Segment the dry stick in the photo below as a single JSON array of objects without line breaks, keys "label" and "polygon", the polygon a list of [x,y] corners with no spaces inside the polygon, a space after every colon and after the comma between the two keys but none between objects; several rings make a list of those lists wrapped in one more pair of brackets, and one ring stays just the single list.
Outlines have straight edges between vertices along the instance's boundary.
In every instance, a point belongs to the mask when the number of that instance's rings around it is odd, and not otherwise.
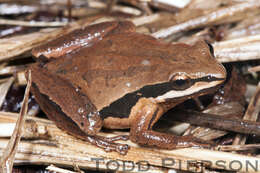
[{"label": "dry stick", "polygon": [[[218,105],[207,109],[202,112],[205,113],[206,113],[214,115],[214,116],[217,115],[223,116],[223,117],[231,115],[241,115],[244,113],[244,109],[242,105],[241,105],[237,102],[230,102],[222,105]],[[192,127],[189,127],[188,131],[186,130],[187,133],[182,134],[185,135],[192,133],[193,136],[201,139],[206,141],[215,139],[220,137],[223,136],[229,132],[226,131],[218,130],[210,128],[202,127],[198,126],[196,127],[190,126]],[[193,127],[193,129],[191,128]],[[233,109],[230,109],[231,108]]]},{"label": "dry stick", "polygon": [[0,19],[0,25],[17,25],[21,26],[38,27],[57,27],[64,26],[68,24],[67,22],[48,22],[32,21],[28,21],[14,20],[4,19]]},{"label": "dry stick", "polygon": [[79,173],[77,172],[76,172],[64,169],[56,167],[57,166],[51,165],[46,168],[46,170],[53,172],[60,173]]},{"label": "dry stick", "polygon": [[260,7],[260,1],[258,0],[254,0],[256,1],[252,1],[244,3],[239,3],[239,4],[224,8],[221,9],[205,15],[204,16],[200,16],[198,17],[179,24],[177,24],[168,28],[164,29],[162,29],[152,34],[152,36],[156,37],[157,38],[163,38],[168,37],[168,36],[182,31],[186,31],[190,29],[193,29],[200,26],[205,26],[210,24],[213,22],[224,20],[228,17],[236,15],[246,10],[253,9],[258,9],[256,8]]},{"label": "dry stick", "polygon": [[[0,51],[0,61],[3,61],[16,56],[20,55],[45,42],[64,34],[71,32],[71,31],[88,25],[94,22],[101,22],[110,20],[114,20],[114,19],[98,16],[94,16],[86,19],[83,19],[73,23],[69,24],[67,27],[52,29],[49,28],[40,30],[39,32],[22,35],[4,39],[0,39],[0,47],[2,48]],[[161,16],[157,15],[151,15],[153,16],[149,16],[137,18],[133,19],[133,22],[138,25],[140,25],[148,21],[151,22],[156,20]]]},{"label": "dry stick", "polygon": [[106,3],[107,7],[106,8],[108,9],[105,9],[109,12],[111,12],[113,7],[114,7],[117,2],[117,0],[108,0],[107,5]]},{"label": "dry stick", "polygon": [[260,70],[260,65],[258,66],[252,67],[247,70],[250,72],[259,72]]},{"label": "dry stick", "polygon": [[19,73],[18,72],[26,70],[27,66],[31,64],[27,64],[25,65],[17,65],[2,67],[4,68],[0,69],[0,75],[11,75],[15,73]]},{"label": "dry stick", "polygon": [[260,136],[260,122],[256,122],[245,120],[241,120],[228,118],[221,116],[204,113],[193,111],[177,111],[179,112],[174,112],[175,116],[173,117],[167,117],[167,121],[171,120],[174,121],[179,121],[189,123],[193,125],[195,125],[213,128],[214,129],[231,131],[244,134],[254,134],[258,136]]},{"label": "dry stick", "polygon": [[22,135],[23,125],[25,121],[25,116],[27,112],[28,108],[29,90],[30,92],[31,82],[31,71],[29,71],[29,75],[28,82],[25,93],[23,103],[21,108],[20,115],[18,118],[16,125],[11,138],[8,143],[7,147],[2,156],[1,161],[1,169],[2,173],[11,173],[12,171],[13,163],[18,146],[19,143]]},{"label": "dry stick", "polygon": [[67,0],[68,16],[68,21],[71,22],[72,18],[72,5],[71,0]]},{"label": "dry stick", "polygon": [[[131,148],[126,156],[119,155],[118,153],[112,152],[107,152],[97,147],[76,138],[65,133],[59,129],[49,120],[33,117],[29,117],[25,124],[26,130],[24,130],[32,135],[23,134],[30,138],[39,139],[40,136],[45,137],[46,141],[42,143],[23,140],[20,144],[16,156],[16,163],[22,163],[27,164],[34,163],[55,164],[71,166],[75,163],[80,167],[96,169],[97,159],[102,159],[99,163],[99,169],[107,169],[107,163],[112,160],[115,160],[120,165],[118,170],[122,171],[124,168],[128,170],[135,166],[133,172],[138,172],[138,161],[147,161],[150,165],[149,172],[163,172],[163,167],[187,170],[192,171],[195,166],[200,166],[196,168],[201,168],[202,165],[196,165],[202,162],[199,160],[207,160],[214,163],[208,167],[231,170],[229,166],[234,160],[238,160],[242,165],[241,171],[255,172],[250,166],[247,170],[246,163],[249,162],[253,164],[256,162],[260,162],[259,158],[236,154],[216,151],[190,148],[171,150],[161,150],[156,148],[144,147],[139,146],[129,141],[124,141],[131,146]],[[18,114],[1,112],[0,115],[0,122],[3,121],[11,123],[15,121]],[[6,138],[0,138],[0,156],[3,151],[8,141]],[[218,160],[222,160],[226,163],[223,163],[224,167],[215,164]],[[111,134],[99,132],[102,136],[111,137]],[[119,132],[114,132],[114,135],[124,135],[127,133]],[[164,159],[169,159],[170,162],[163,163]],[[40,129],[45,129],[43,134]],[[235,170],[236,165],[232,166]],[[193,166],[188,164],[192,162]]]},{"label": "dry stick", "polygon": [[[111,10],[119,11],[127,13],[138,16],[139,14],[140,16],[142,12],[138,9],[133,7],[120,5],[114,4],[114,5],[112,4],[111,8],[114,8]],[[106,7],[111,5],[110,4],[106,4],[102,2],[94,1],[89,1],[88,4],[89,8],[99,9],[103,9],[108,8]],[[111,1],[118,1],[116,0],[109,0]],[[111,2],[113,3],[115,2]],[[109,8],[111,7],[107,7]]]},{"label": "dry stick", "polygon": [[[243,118],[243,120],[245,120],[252,121],[252,122],[257,120],[259,111],[260,111],[260,83],[259,81],[255,95],[252,97],[249,104],[246,112]],[[238,134],[235,138],[232,145],[245,144],[247,136],[242,136],[242,135]]]},{"label": "dry stick", "polygon": [[70,32],[81,27],[83,27],[95,21],[101,17],[98,17],[94,16],[89,18],[80,20],[76,22],[70,24],[66,27],[53,29],[48,28],[46,29],[42,29],[38,32],[32,33],[27,34],[4,39],[0,39],[0,47],[3,49],[0,49],[0,61],[3,61],[8,59],[22,54],[43,43],[57,37]]},{"label": "dry stick", "polygon": [[191,0],[183,0],[179,1],[165,0],[154,0],[150,2],[153,3],[159,3],[164,4],[168,6],[179,8],[183,8],[189,4]]},{"label": "dry stick", "polygon": [[225,33],[224,40],[228,40],[241,37],[246,37],[244,36],[259,34],[260,32],[260,17],[259,15],[255,15],[257,16],[247,18],[240,22],[233,28],[231,28],[225,31]]},{"label": "dry stick", "polygon": [[0,85],[0,107],[2,107],[2,103],[3,104],[6,97],[7,93],[9,89],[13,83],[14,81],[14,77],[10,77],[8,80]]},{"label": "dry stick", "polygon": [[147,16],[143,16],[132,19],[131,21],[137,26],[143,25],[149,23],[155,22],[155,21],[160,19],[160,14],[154,14]]},{"label": "dry stick", "polygon": [[259,51],[260,43],[260,34],[256,35],[254,35],[235,39],[218,42],[216,42],[213,44],[215,55],[219,62],[230,62],[243,61],[255,59],[259,59],[260,57],[260,49]]},{"label": "dry stick", "polygon": [[217,150],[226,151],[243,151],[247,150],[260,149],[260,144],[249,144],[245,145],[223,145],[216,147],[219,149]]},{"label": "dry stick", "polygon": [[[23,141],[20,143],[16,157],[16,163],[21,163],[28,164],[32,163],[45,164],[54,164],[68,166],[73,166],[73,163],[77,163],[78,166],[82,168],[90,168],[94,169],[97,168],[97,159],[101,159],[99,163],[99,169],[107,169],[107,163],[112,160],[119,163],[118,168],[119,171],[123,171],[123,167],[128,170],[133,166],[128,162],[133,163],[134,168],[133,172],[138,172],[138,161],[148,162],[150,164],[150,168],[148,172],[162,172],[159,168],[163,167],[186,170],[192,171],[197,165],[197,169],[201,169],[201,160],[206,160],[213,163],[210,167],[220,169],[239,169],[239,165],[235,164],[230,167],[230,165],[235,160],[242,164],[240,171],[255,172],[252,167],[247,167],[248,162],[254,164],[260,162],[260,158],[238,154],[208,150],[189,148],[174,150],[160,150],[155,148],[153,149],[146,147],[142,147],[131,144],[131,148],[126,156],[122,156],[112,152],[105,152],[95,146],[68,136],[65,141],[61,142],[57,141],[57,145],[40,143],[32,143],[32,141]],[[3,145],[6,145],[7,139],[0,138],[0,155],[3,151]],[[223,161],[223,166],[215,164],[220,160]],[[166,164],[162,163],[166,158]],[[64,138],[61,134],[60,139]],[[122,164],[126,163],[125,166]]]}]

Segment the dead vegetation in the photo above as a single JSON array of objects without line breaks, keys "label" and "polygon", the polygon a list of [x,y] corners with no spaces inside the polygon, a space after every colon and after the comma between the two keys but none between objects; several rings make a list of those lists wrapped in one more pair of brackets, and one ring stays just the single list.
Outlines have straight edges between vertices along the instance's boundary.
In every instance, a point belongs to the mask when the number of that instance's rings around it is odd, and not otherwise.
[{"label": "dead vegetation", "polygon": [[[197,172],[217,172],[226,171],[249,172],[259,172],[260,164],[259,150],[260,146],[259,139],[260,132],[259,111],[260,105],[259,96],[260,88],[259,82],[260,56],[260,0],[197,0],[175,1],[150,0],[146,1],[130,0],[112,0],[107,2],[100,0],[75,0],[71,1],[58,0],[36,1],[23,0],[19,1],[11,0],[0,0],[0,104],[1,108],[0,117],[0,139],[1,171],[9,173],[12,168],[12,164],[17,165],[57,165],[46,168],[50,171],[63,172],[68,172],[67,167],[75,171],[96,169],[98,161],[100,171],[129,172],[169,172],[173,170]],[[198,106],[203,108],[203,112],[178,112],[170,111],[158,124],[157,129],[181,135],[193,135],[204,140],[213,141],[219,145],[213,150],[191,148],[179,149],[171,151],[139,146],[129,141],[119,142],[129,144],[131,148],[126,156],[113,152],[107,152],[63,132],[55,126],[53,122],[43,118],[38,106],[29,97],[26,89],[25,100],[19,115],[14,107],[21,104],[20,93],[12,92],[16,88],[24,88],[26,83],[25,72],[28,65],[33,62],[30,51],[41,44],[79,28],[95,23],[112,20],[131,20],[137,27],[137,31],[154,36],[168,42],[182,42],[191,44],[200,39],[207,40],[214,48],[216,58],[230,69],[230,77],[223,88],[216,93],[208,107],[203,106],[204,102],[195,100]],[[128,131],[105,131],[100,134],[106,136],[114,136],[120,134],[128,135]],[[24,117],[27,111],[26,106],[29,101],[28,116]],[[17,170],[24,169],[18,166]]]}]

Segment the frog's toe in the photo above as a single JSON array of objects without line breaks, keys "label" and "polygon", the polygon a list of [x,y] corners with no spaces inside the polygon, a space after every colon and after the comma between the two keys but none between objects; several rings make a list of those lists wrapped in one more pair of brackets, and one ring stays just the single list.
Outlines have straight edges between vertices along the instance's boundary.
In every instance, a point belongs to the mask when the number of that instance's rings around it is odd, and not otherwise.
[{"label": "frog's toe", "polygon": [[104,146],[104,150],[107,152],[110,152],[114,151],[122,155],[126,155],[128,151],[130,148],[127,144],[125,144],[111,143],[105,147]]},{"label": "frog's toe", "polygon": [[120,140],[125,141],[129,140],[129,135],[120,135],[112,137],[107,137],[106,140],[110,142],[119,141]]},{"label": "frog's toe", "polygon": [[130,148],[130,146],[126,144],[118,144],[116,150],[117,152],[123,155],[126,155],[128,151]]}]

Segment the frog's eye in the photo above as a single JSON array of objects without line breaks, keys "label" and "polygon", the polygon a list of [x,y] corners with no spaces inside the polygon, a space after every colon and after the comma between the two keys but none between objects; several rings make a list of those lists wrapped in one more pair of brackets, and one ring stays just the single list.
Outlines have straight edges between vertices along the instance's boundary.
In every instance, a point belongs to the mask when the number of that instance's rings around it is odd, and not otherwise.
[{"label": "frog's eye", "polygon": [[172,86],[174,90],[184,90],[192,86],[193,84],[192,80],[186,75],[180,74],[182,75],[175,75],[170,79],[171,81]]}]

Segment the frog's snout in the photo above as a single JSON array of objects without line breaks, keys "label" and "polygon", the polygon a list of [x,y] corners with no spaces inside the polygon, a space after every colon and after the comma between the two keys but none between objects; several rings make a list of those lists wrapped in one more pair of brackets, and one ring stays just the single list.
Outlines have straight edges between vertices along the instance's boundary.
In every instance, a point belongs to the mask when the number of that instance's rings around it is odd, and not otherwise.
[{"label": "frog's snout", "polygon": [[220,62],[216,67],[216,73],[214,74],[214,78],[215,77],[219,79],[224,79],[221,81],[224,81],[226,79],[227,73],[225,68]]}]

